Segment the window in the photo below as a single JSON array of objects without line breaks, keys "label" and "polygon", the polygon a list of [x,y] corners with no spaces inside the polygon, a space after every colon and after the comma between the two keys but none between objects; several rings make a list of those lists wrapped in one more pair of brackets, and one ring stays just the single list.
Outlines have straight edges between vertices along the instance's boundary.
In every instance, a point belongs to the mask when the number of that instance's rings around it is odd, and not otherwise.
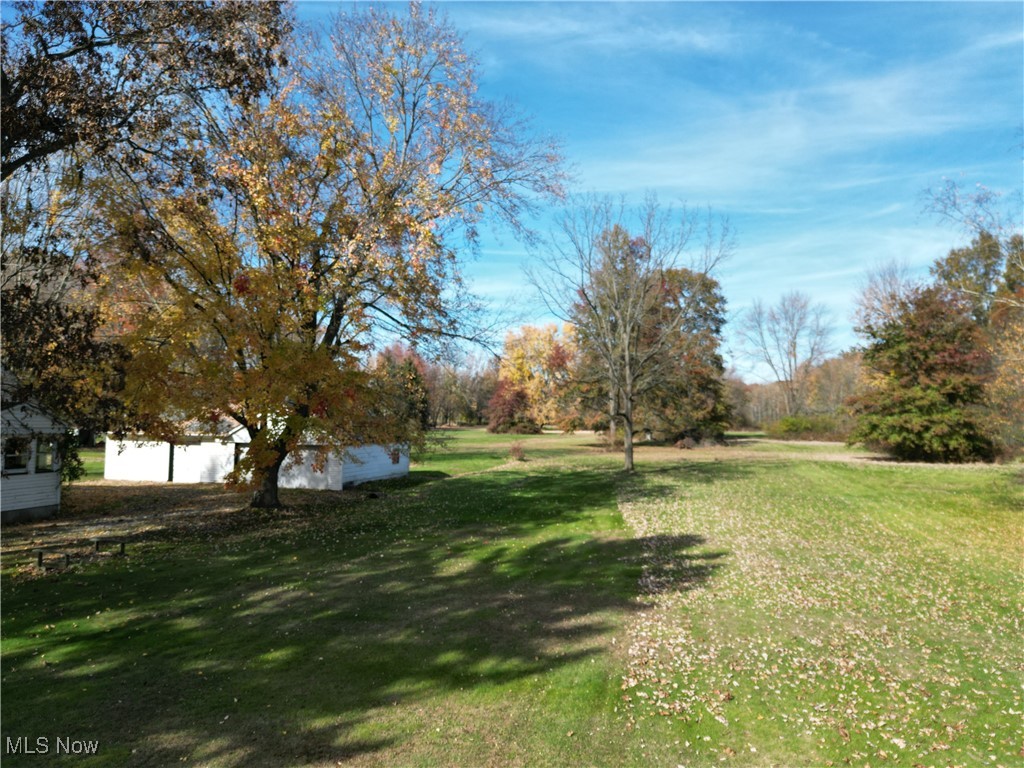
[{"label": "window", "polygon": [[55,440],[49,439],[40,439],[37,446],[36,461],[36,472],[51,472],[55,470],[56,466],[57,445]]},{"label": "window", "polygon": [[3,469],[6,472],[27,472],[31,455],[31,440],[24,437],[7,438],[4,442]]}]

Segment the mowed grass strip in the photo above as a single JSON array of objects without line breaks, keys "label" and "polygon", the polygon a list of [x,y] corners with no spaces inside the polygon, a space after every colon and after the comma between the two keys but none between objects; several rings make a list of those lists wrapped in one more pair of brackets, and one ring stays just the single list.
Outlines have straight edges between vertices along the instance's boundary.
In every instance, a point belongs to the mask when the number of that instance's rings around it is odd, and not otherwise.
[{"label": "mowed grass strip", "polygon": [[[623,684],[623,699],[633,723],[658,764],[825,766],[929,766],[1020,765],[1023,753],[1021,686],[1022,517],[1024,500],[1019,469],[938,467],[779,460],[779,446],[772,446],[773,461],[692,461],[678,468],[650,467],[622,491],[622,512],[638,534],[656,542],[683,533],[701,544],[681,560],[651,545],[644,579],[657,604],[636,617],[630,628],[630,665]],[[715,579],[694,585],[684,578],[697,562],[716,565]]]},{"label": "mowed grass strip", "polygon": [[90,479],[103,477],[105,461],[105,452],[103,448],[79,448],[79,456],[82,462],[85,473],[85,477]]},{"label": "mowed grass strip", "polygon": [[[615,503],[615,473],[606,457],[567,459],[563,463],[525,462],[444,480],[383,485],[376,500],[360,492],[351,503],[318,504],[316,494],[287,494],[290,508],[274,513],[241,510],[132,542],[128,557],[94,562],[42,576],[25,571],[3,579],[3,737],[71,737],[100,743],[95,756],[47,754],[47,761],[85,765],[503,765],[628,764],[630,734],[613,714],[624,661],[619,644],[627,617],[636,609],[641,549],[625,531]],[[38,765],[39,755],[7,753],[3,765]]]}]

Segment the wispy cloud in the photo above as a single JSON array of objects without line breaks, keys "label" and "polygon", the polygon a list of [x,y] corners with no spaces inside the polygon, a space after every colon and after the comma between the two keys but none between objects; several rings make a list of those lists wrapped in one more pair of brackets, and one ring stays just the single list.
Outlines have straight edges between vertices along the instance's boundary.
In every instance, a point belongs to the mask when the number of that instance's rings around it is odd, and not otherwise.
[{"label": "wispy cloud", "polygon": [[[460,3],[447,6],[453,21],[480,55],[487,92],[516,98],[544,130],[562,135],[583,189],[635,197],[652,188],[666,201],[707,202],[734,221],[740,249],[721,277],[731,307],[739,311],[757,297],[772,301],[789,289],[801,289],[832,307],[846,344],[854,342],[848,321],[860,279],[870,264],[901,259],[924,276],[930,263],[956,245],[956,234],[920,216],[919,192],[956,173],[1018,194],[1021,188],[1020,139],[1014,135],[1024,109],[1024,35],[1021,7],[1011,4],[591,3]],[[498,299],[524,286],[516,253],[486,255],[472,267],[481,291]]]},{"label": "wispy cloud", "polygon": [[723,22],[720,16],[712,22],[700,21],[695,13],[686,25],[664,25],[648,15],[651,5],[624,3],[544,3],[533,3],[451,5],[448,10],[457,17],[459,26],[474,38],[494,43],[503,42],[551,54],[553,46],[569,55],[618,54],[625,51],[642,55],[654,50],[677,53],[695,52],[721,54],[736,50],[742,41],[742,35]]},{"label": "wispy cloud", "polygon": [[[586,164],[591,185],[612,189],[645,187],[689,189],[699,196],[731,204],[789,184],[790,190],[819,185],[832,190],[890,182],[907,173],[905,158],[865,165],[860,158],[892,154],[896,145],[922,141],[982,124],[991,111],[965,108],[962,90],[947,81],[941,88],[925,67],[911,67],[874,76],[853,76],[799,89],[785,88],[773,92],[748,94],[727,104],[688,101],[683,114],[674,114],[669,127],[660,126],[629,136],[613,134],[586,147],[593,155]],[[837,180],[828,170],[834,163],[843,163],[848,174]]]}]

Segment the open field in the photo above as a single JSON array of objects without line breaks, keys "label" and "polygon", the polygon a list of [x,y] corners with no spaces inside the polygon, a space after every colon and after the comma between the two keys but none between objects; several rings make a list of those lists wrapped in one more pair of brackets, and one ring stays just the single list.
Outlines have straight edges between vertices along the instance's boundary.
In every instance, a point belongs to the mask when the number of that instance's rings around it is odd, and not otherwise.
[{"label": "open field", "polygon": [[[929,766],[1020,765],[1024,756],[1021,632],[1024,538],[1024,478],[1019,467],[927,467],[889,464],[841,446],[742,440],[731,446],[685,451],[640,445],[637,475],[627,478],[589,435],[500,437],[473,430],[452,432],[447,450],[421,460],[409,480],[338,493],[283,492],[286,509],[271,513],[244,510],[243,499],[216,487],[86,482],[67,490],[64,518],[4,529],[2,601],[3,765],[264,765]],[[100,532],[126,537],[128,556],[99,555],[42,575],[29,565],[33,545],[70,547]],[[58,737],[99,743],[95,755],[56,755]],[[8,740],[48,738],[48,755],[13,754]],[[511,441],[522,444],[527,462],[509,460]]]}]

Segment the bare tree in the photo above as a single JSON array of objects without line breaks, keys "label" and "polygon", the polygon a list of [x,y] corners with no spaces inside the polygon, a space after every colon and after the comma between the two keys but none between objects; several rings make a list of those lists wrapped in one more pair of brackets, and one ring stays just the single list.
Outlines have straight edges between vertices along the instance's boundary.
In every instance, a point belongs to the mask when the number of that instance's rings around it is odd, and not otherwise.
[{"label": "bare tree", "polygon": [[751,357],[768,366],[783,391],[786,416],[801,413],[806,409],[810,371],[825,359],[830,350],[831,325],[828,309],[822,304],[813,304],[811,298],[797,291],[784,294],[775,306],[767,307],[758,299],[742,318],[739,334]]},{"label": "bare tree", "polygon": [[854,314],[854,321],[858,327],[880,324],[897,316],[901,302],[908,298],[912,292],[922,287],[921,282],[913,277],[906,262],[892,260],[879,263],[867,272],[861,285]]},{"label": "bare tree", "polygon": [[1021,230],[1021,191],[1006,196],[979,183],[970,191],[957,181],[946,178],[939,189],[928,188],[923,194],[925,211],[936,215],[973,236],[988,233],[1004,242]]},{"label": "bare tree", "polygon": [[924,209],[956,227],[973,238],[972,248],[991,240],[998,254],[998,259],[1004,271],[1003,290],[972,286],[951,285],[961,292],[989,302],[1019,308],[1024,306],[1024,234],[1024,222],[1022,218],[1024,189],[1019,188],[1009,194],[1001,193],[978,183],[971,190],[953,179],[944,179],[941,187],[937,189],[929,188],[923,192]]},{"label": "bare tree", "polygon": [[667,273],[685,267],[697,275],[707,275],[733,250],[733,237],[727,221],[706,217],[702,245],[691,248],[701,218],[688,210],[675,211],[661,207],[652,195],[636,210],[628,209],[622,202],[590,196],[578,199],[566,209],[550,251],[529,276],[552,313],[577,327],[579,349],[595,362],[593,373],[606,394],[610,421],[623,427],[625,470],[634,469],[633,445],[634,409],[640,399],[660,385],[666,372],[672,369],[668,352],[677,346],[693,308],[686,299],[673,304],[666,301]]}]

